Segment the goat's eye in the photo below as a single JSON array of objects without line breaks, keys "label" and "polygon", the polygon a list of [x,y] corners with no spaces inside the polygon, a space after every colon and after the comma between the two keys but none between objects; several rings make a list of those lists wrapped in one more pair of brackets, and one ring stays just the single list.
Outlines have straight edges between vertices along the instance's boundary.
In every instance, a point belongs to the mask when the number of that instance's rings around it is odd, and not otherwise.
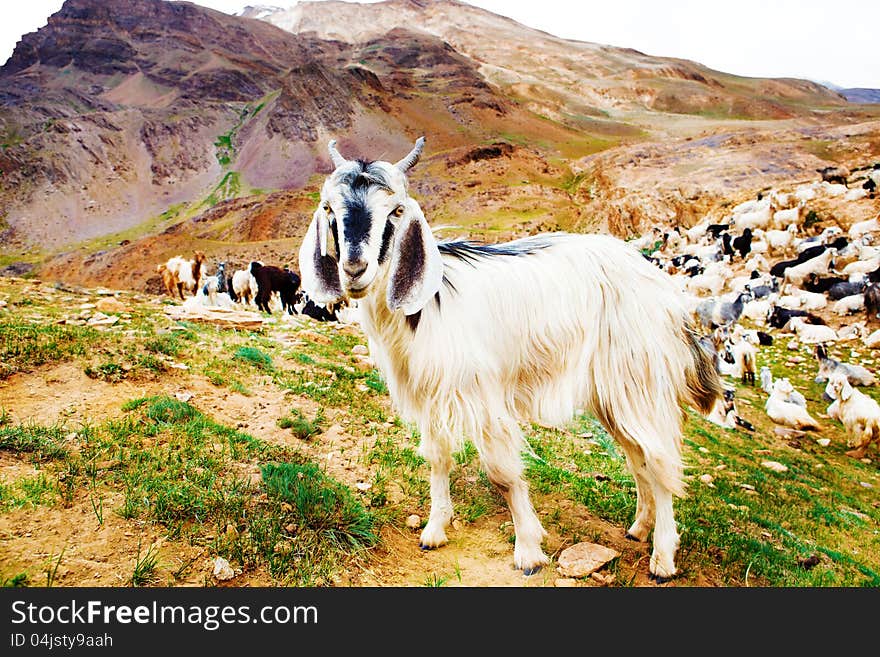
[{"label": "goat's eye", "polygon": [[402,205],[397,205],[394,209],[390,214],[395,217],[399,218],[400,217],[404,214],[404,206]]},{"label": "goat's eye", "polygon": [[333,211],[332,208],[329,203],[325,203],[323,206],[323,211],[324,209],[325,213],[331,216],[333,215]]}]

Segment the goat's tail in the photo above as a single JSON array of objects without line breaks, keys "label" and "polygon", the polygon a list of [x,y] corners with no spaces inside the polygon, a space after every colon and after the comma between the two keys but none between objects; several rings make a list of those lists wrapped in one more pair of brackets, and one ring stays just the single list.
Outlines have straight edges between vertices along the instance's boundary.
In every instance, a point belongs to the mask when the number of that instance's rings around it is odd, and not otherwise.
[{"label": "goat's tail", "polygon": [[711,411],[717,399],[722,397],[723,393],[721,382],[715,363],[715,357],[701,343],[699,337],[689,325],[684,325],[684,336],[692,356],[692,363],[685,370],[686,384],[690,403],[705,415]]}]

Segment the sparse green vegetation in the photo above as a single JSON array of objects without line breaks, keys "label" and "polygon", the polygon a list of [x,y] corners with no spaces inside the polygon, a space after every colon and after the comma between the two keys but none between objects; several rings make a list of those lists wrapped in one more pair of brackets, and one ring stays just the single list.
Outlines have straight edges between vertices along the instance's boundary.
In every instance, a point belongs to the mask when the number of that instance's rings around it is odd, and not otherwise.
[{"label": "sparse green vegetation", "polygon": [[322,431],[322,426],[325,420],[323,409],[320,409],[313,420],[309,421],[299,409],[295,408],[291,410],[290,414],[278,420],[278,426],[283,429],[290,429],[295,437],[304,440],[308,439]]},{"label": "sparse green vegetation", "polygon": [[[0,343],[15,371],[44,375],[25,353],[49,366],[71,360],[77,373],[89,369],[105,389],[125,390],[99,381],[144,382],[143,396],[115,400],[92,424],[62,413],[52,425],[19,420],[19,406],[0,396],[0,453],[17,465],[0,475],[0,514],[74,514],[89,531],[118,531],[120,523],[131,535],[116,575],[131,585],[202,582],[207,556],[222,556],[233,565],[238,581],[313,586],[344,582],[361,562],[370,570],[383,523],[409,533],[404,521],[414,511],[425,521],[430,499],[429,466],[417,452],[420,436],[393,413],[380,372],[356,367],[352,347],[365,342],[360,334],[321,325],[249,332],[167,320],[159,307],[131,303],[131,322],[103,331],[53,322],[70,311],[25,290],[1,287],[7,305],[0,324],[18,343]],[[683,448],[687,465],[688,495],[675,503],[681,538],[681,583],[781,586],[878,586],[880,569],[876,460],[865,464],[845,456],[840,424],[823,419],[823,434],[833,440],[825,449],[808,437],[789,442],[774,435],[763,415],[763,396],[755,389],[737,385],[739,411],[759,428],[753,433],[721,429],[690,413]],[[529,448],[526,475],[540,519],[557,542],[603,541],[601,526],[628,527],[635,511],[635,486],[618,449],[593,416],[582,415],[564,429],[524,426]],[[466,440],[450,477],[456,529],[449,531],[452,542],[463,533],[491,530],[512,548],[514,535],[504,499],[482,471],[478,451]],[[785,342],[762,348],[761,355],[777,377],[785,375],[806,395],[811,412],[822,413],[821,386],[813,382],[814,369],[789,367]],[[53,584],[68,583],[69,562],[57,567],[58,542],[48,559],[8,564],[4,582],[52,579]],[[644,578],[643,546],[636,546],[607,567],[620,587]],[[468,576],[435,567],[413,573],[410,584],[445,585]],[[262,419],[267,394],[285,410]],[[760,465],[768,458],[785,464],[789,471],[775,474]],[[330,445],[323,432],[332,423],[344,427]],[[196,394],[190,403],[172,394],[189,388]],[[178,371],[167,366],[176,360],[190,369]],[[330,453],[335,469],[319,467]],[[223,421],[216,420],[205,410],[214,407]],[[254,396],[245,403],[232,391]],[[336,480],[327,473],[350,473]],[[711,486],[699,477],[711,474]]]}]

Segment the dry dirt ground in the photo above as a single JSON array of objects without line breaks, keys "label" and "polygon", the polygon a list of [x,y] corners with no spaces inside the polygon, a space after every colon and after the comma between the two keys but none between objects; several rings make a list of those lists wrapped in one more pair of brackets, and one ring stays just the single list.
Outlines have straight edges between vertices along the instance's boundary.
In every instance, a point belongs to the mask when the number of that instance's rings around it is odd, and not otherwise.
[{"label": "dry dirt ground", "polygon": [[[139,396],[189,394],[193,405],[222,424],[238,428],[264,441],[279,443],[295,441],[333,477],[351,486],[370,479],[369,468],[356,457],[372,446],[369,437],[348,435],[335,422],[333,411],[328,414],[329,429],[312,442],[303,444],[275,423],[291,403],[282,391],[267,384],[250,397],[213,386],[205,377],[181,372],[154,382],[105,382],[86,377],[81,366],[66,362],[14,375],[0,384],[0,405],[14,422],[61,423],[73,433],[84,424],[94,425],[122,414],[121,406]],[[214,555],[181,540],[168,541],[160,526],[137,520],[127,520],[109,511],[122,505],[121,491],[104,499],[104,526],[98,525],[86,491],[78,491],[71,505],[39,506],[12,511],[0,516],[0,571],[8,574],[24,570],[40,573],[65,549],[53,583],[62,586],[126,586],[138,550],[154,544],[161,549],[160,575],[167,576],[190,563],[186,576],[179,579],[179,585],[198,586],[216,583],[210,576]],[[503,586],[520,587],[553,586],[559,576],[552,565],[527,578],[513,567],[510,514],[505,511],[464,524],[456,520],[448,532],[450,544],[433,552],[418,550],[418,531],[387,525],[383,528],[381,545],[333,584],[345,586]],[[648,545],[624,540],[623,529],[590,515],[586,509],[573,509],[572,501],[544,499],[536,507],[541,516],[564,503],[583,525],[583,533],[602,537],[597,541],[630,556],[635,563],[632,585],[650,585],[647,575]],[[26,458],[0,451],[0,479],[8,483],[38,473]],[[248,573],[235,578],[230,585],[264,586],[273,584],[265,573]],[[553,558],[568,546],[549,524],[545,549]],[[308,414],[318,409],[314,402],[299,399],[297,404]],[[411,508],[403,511],[427,516],[427,508]],[[580,585],[601,585],[590,579]]]}]

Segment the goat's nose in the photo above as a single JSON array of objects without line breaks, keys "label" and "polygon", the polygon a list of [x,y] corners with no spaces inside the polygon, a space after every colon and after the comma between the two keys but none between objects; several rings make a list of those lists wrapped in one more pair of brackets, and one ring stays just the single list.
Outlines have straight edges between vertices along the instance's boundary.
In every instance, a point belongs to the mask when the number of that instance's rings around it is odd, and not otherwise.
[{"label": "goat's nose", "polygon": [[343,264],[343,269],[348,276],[352,279],[357,279],[366,271],[368,266],[367,263],[361,260],[357,260],[355,261],[350,261]]}]

